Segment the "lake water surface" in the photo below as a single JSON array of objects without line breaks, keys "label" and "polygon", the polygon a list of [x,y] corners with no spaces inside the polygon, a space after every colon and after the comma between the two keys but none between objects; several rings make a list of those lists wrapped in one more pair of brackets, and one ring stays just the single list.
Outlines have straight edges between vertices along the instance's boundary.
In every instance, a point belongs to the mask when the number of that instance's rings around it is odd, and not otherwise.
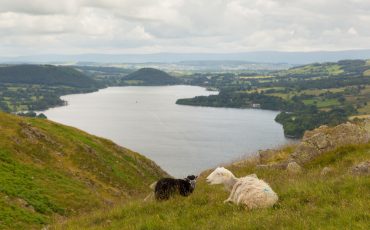
[{"label": "lake water surface", "polygon": [[199,95],[208,95],[216,92],[207,91],[203,88],[192,86],[159,86],[157,87],[111,87],[92,93],[63,96],[62,98],[68,102],[67,106],[49,109],[45,113],[50,120],[76,127],[93,134],[110,139],[123,146],[138,152],[153,160],[173,176],[182,177],[192,173],[198,173],[205,169],[213,167],[223,163],[227,163],[244,156],[252,154],[259,150],[278,146],[289,142],[284,136],[282,127],[274,121],[277,112],[264,110],[216,108],[175,105],[176,99],[193,97]]}]

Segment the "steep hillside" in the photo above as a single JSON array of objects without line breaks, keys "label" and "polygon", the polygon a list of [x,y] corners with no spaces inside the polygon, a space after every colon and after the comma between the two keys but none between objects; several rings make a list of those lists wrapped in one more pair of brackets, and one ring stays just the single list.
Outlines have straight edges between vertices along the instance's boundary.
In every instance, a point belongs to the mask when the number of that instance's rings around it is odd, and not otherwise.
[{"label": "steep hillside", "polygon": [[141,155],[116,145],[111,141],[93,136],[76,129],[42,119],[23,118],[0,112],[0,229],[39,229],[50,222],[52,218],[62,219],[69,216],[94,210],[110,207],[136,197],[143,197],[148,191],[148,185],[158,178],[166,174],[153,162]]},{"label": "steep hillside", "polygon": [[0,83],[40,84],[43,85],[60,85],[76,87],[85,88],[92,88],[97,87],[97,83],[92,79],[84,74],[71,67],[58,66],[48,65],[12,65],[0,67]]},{"label": "steep hillside", "polygon": [[126,85],[170,85],[179,84],[180,81],[174,77],[171,76],[165,72],[157,69],[151,68],[142,68],[122,78],[122,83]]},{"label": "steep hillside", "polygon": [[[220,186],[211,186],[205,183],[205,178],[211,171],[202,172],[194,192],[189,198],[177,197],[165,202],[145,202],[141,200],[133,201],[123,207],[117,207],[110,211],[99,211],[92,215],[74,218],[64,223],[58,223],[50,229],[220,229],[368,229],[370,218],[370,183],[369,170],[370,164],[369,123],[353,124],[346,123],[333,129],[324,126],[317,130],[307,133],[301,143],[275,150],[261,151],[257,156],[225,166],[239,177],[254,173],[260,178],[269,183],[279,196],[279,201],[273,208],[249,211],[237,206],[223,203],[229,194]],[[295,161],[300,162],[298,166]]]}]

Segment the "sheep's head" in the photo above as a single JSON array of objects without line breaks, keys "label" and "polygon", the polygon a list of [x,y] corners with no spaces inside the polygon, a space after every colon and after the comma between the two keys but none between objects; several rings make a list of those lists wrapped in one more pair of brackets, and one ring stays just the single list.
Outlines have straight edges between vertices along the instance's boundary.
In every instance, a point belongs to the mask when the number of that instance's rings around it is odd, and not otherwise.
[{"label": "sheep's head", "polygon": [[192,189],[195,189],[196,181],[196,180],[198,177],[199,176],[190,175],[186,177],[185,180],[189,182],[191,186]]},{"label": "sheep's head", "polygon": [[184,179],[191,180],[196,180],[198,176],[192,175],[188,175],[187,178]]},{"label": "sheep's head", "polygon": [[206,181],[211,184],[222,184],[229,180],[231,180],[229,179],[235,176],[230,172],[230,171],[223,167],[218,167],[207,177]]}]

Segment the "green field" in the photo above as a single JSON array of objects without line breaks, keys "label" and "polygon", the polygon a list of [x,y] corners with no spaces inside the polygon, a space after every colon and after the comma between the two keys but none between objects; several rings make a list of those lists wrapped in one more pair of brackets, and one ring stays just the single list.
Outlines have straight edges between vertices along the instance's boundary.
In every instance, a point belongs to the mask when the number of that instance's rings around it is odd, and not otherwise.
[{"label": "green field", "polygon": [[325,108],[329,107],[338,106],[340,105],[340,102],[338,100],[334,99],[320,100],[309,99],[307,100],[303,100],[303,102],[307,105],[315,105],[319,108]]},{"label": "green field", "polygon": [[292,68],[284,72],[283,70],[284,75],[285,74],[320,74],[323,76],[333,76],[342,74],[344,72],[340,65],[339,65],[335,63],[326,63],[328,64],[323,63],[325,64],[321,64],[315,65],[316,64],[307,65],[300,67],[298,67]]}]

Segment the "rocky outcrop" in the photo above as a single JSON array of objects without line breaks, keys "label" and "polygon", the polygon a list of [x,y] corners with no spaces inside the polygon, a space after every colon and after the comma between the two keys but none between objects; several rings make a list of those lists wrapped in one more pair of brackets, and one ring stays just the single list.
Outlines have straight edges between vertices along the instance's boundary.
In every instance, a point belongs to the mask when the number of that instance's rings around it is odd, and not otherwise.
[{"label": "rocky outcrop", "polygon": [[21,130],[20,130],[23,136],[24,136],[32,143],[37,143],[40,141],[45,141],[55,146],[56,146],[60,147],[58,143],[56,142],[46,134],[38,128],[34,127],[29,123],[22,122],[19,123],[19,124],[21,128]]},{"label": "rocky outcrop", "polygon": [[[296,174],[301,173],[304,169],[305,164],[321,155],[341,147],[352,145],[364,144],[370,142],[370,119],[355,123],[348,122],[334,127],[329,127],[324,125],[314,130],[306,132],[302,140],[297,144],[292,145],[288,148],[274,149],[260,150],[257,154],[242,161],[238,161],[231,164],[234,166],[243,167],[246,165],[254,165],[256,170],[285,170],[290,174]],[[369,161],[355,166],[348,171],[353,174],[368,174]],[[321,176],[329,175],[335,172],[334,168],[328,167],[324,167],[320,173]]]},{"label": "rocky outcrop", "polygon": [[291,156],[292,160],[299,164],[303,164],[310,161],[316,157],[324,153],[335,149],[342,146],[359,144],[363,144],[369,142],[370,138],[369,132],[370,128],[370,121],[365,121],[365,122],[358,124],[348,122],[334,127],[329,127],[325,125],[311,131],[307,131],[304,136],[301,142],[297,147],[295,151]]}]

